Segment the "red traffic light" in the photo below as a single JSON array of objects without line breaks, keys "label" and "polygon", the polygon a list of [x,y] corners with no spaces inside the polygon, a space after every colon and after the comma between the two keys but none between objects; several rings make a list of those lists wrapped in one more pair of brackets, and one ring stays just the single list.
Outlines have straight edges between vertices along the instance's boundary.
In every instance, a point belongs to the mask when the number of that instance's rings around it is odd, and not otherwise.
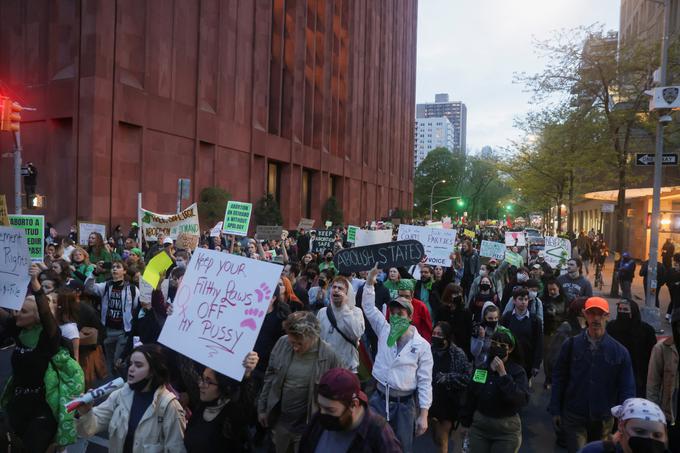
[{"label": "red traffic light", "polygon": [[20,112],[24,109],[19,103],[15,102],[8,98],[0,99],[0,131],[10,131],[15,132],[20,130],[20,125],[21,117]]}]

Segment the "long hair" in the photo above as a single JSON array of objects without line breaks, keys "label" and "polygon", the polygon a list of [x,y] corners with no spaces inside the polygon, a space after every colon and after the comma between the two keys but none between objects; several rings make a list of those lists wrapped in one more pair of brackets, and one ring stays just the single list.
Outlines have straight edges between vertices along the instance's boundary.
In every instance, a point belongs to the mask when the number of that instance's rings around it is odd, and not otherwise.
[{"label": "long hair", "polygon": [[169,381],[169,370],[167,364],[167,359],[164,354],[162,348],[157,344],[145,344],[137,347],[132,351],[132,355],[136,352],[143,354],[149,364],[150,372],[149,378],[151,383],[151,388],[155,390],[159,387],[168,383]]},{"label": "long hair", "polygon": [[76,252],[79,252],[83,254],[84,258],[84,259],[82,263],[86,265],[90,265],[89,252],[83,248],[79,246],[76,246],[72,252],[70,258],[72,263],[75,263],[73,257]]},{"label": "long hair", "polygon": [[463,295],[463,291],[461,286],[454,283],[448,283],[445,288],[441,300],[443,304],[453,304],[453,294],[459,295]]},{"label": "long hair", "polygon": [[[69,263],[63,259],[60,258],[60,259],[53,260],[52,265],[57,264],[61,267],[61,272],[57,274],[59,278],[62,282],[66,282],[70,277],[71,272],[70,271]],[[53,270],[53,272],[55,272],[56,273],[57,272]]]},{"label": "long hair", "polygon": [[295,293],[294,292],[293,287],[291,282],[287,277],[283,276],[280,277],[286,290],[286,302],[290,303],[291,301],[296,302],[301,304],[302,303]]},{"label": "long hair", "polygon": [[57,292],[57,305],[56,318],[58,323],[61,324],[72,322],[78,323],[79,319],[79,315],[80,303],[78,294],[76,292],[69,289],[62,289]]},{"label": "long hair", "polygon": [[[90,236],[95,236],[95,243],[92,247],[88,246],[89,253],[93,253],[98,256],[99,255],[101,255],[102,251],[104,248],[104,240],[101,234],[97,232],[93,232],[89,234],[91,235]],[[89,235],[88,238],[89,239]]]}]

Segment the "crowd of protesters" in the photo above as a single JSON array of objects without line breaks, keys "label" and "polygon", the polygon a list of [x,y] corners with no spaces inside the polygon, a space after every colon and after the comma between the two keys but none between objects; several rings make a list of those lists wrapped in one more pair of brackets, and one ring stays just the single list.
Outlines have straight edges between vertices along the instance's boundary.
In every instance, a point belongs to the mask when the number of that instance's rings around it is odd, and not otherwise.
[{"label": "crowd of protesters", "polygon": [[[192,256],[191,250],[177,250],[173,238],[160,236],[153,243],[139,242],[135,223],[127,234],[118,226],[108,240],[97,233],[90,234],[85,245],[79,245],[74,230],[62,238],[52,227],[48,232],[44,262],[31,265],[31,283],[22,309],[14,313],[0,308],[0,341],[13,341],[12,375],[2,395],[5,434],[0,444],[14,452],[64,451],[79,438],[106,432],[111,452],[251,452],[411,452],[415,438],[429,431],[438,450],[447,453],[452,432],[458,430],[468,452],[517,452],[522,444],[522,412],[529,403],[531,383],[542,371],[551,396],[548,411],[553,417],[556,442],[571,452],[623,451],[628,452],[680,451],[677,416],[679,312],[673,312],[671,336],[657,344],[653,329],[643,322],[626,280],[633,271],[625,254],[618,265],[624,298],[617,304],[617,319],[609,323],[609,301],[595,295],[588,277],[590,261],[599,264],[609,251],[599,235],[583,233],[572,240],[574,251],[555,269],[546,261],[544,252],[525,247],[512,248],[523,259],[521,264],[479,256],[479,242],[459,233],[449,268],[421,263],[410,268],[378,268],[351,274],[338,272],[332,257],[349,246],[346,229],[336,229],[334,243],[321,247],[314,231],[298,230],[273,241],[203,233],[198,246],[281,264],[281,273],[253,350],[243,358],[243,378],[238,382],[161,345],[157,341]],[[126,384],[95,404],[83,404],[73,414],[63,411],[63,402],[120,375]],[[150,294],[142,294],[141,278],[146,264],[158,253],[166,253],[174,262]],[[477,238],[502,241],[502,230],[476,230]],[[680,256],[673,254],[669,281],[680,282]]]}]

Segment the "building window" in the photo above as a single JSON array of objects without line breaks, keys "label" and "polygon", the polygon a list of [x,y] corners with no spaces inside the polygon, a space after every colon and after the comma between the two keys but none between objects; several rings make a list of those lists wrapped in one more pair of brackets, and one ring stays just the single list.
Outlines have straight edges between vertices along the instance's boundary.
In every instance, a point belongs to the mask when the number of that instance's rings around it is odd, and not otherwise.
[{"label": "building window", "polygon": [[276,199],[277,203],[280,203],[280,165],[273,162],[269,162],[268,166],[267,189],[267,193],[272,195]]},{"label": "building window", "polygon": [[302,175],[302,211],[303,217],[307,218],[311,218],[312,198],[311,193],[311,185],[312,183],[311,172],[307,170],[303,170]]}]

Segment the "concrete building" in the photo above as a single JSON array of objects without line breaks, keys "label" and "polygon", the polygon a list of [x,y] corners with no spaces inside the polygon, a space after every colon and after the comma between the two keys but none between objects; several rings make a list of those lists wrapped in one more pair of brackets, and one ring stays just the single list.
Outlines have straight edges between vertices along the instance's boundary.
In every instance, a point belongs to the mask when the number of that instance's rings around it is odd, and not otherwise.
[{"label": "concrete building", "polygon": [[433,118],[446,117],[451,122],[454,132],[454,148],[461,151],[464,156],[466,153],[466,133],[467,111],[466,105],[460,101],[449,101],[449,95],[446,93],[440,93],[435,95],[435,103],[427,103],[417,104],[416,109],[416,118]]},{"label": "concrete building", "polygon": [[[346,223],[360,224],[387,215],[391,208],[411,208],[413,192],[413,125],[415,98],[417,0],[300,0],[90,1],[41,1],[7,0],[0,3],[0,91],[37,111],[23,113],[24,162],[33,161],[39,170],[37,193],[46,195],[46,207],[34,211],[65,232],[77,219],[127,225],[137,214],[137,192],[143,193],[144,208],[161,213],[175,212],[178,178],[190,178],[193,200],[204,187],[221,186],[236,200],[254,202],[269,191],[279,200],[286,227],[295,227],[301,217],[313,218],[322,226],[321,207],[331,195],[340,201]],[[0,164],[0,193],[6,194],[12,212],[13,174],[11,155]],[[0,146],[5,153],[12,148],[10,134],[0,134]]]},{"label": "concrete building", "polygon": [[[619,29],[621,41],[626,42],[631,39],[635,40],[640,39],[650,39],[660,43],[663,27],[663,2],[658,2],[646,0],[621,0],[620,13],[620,25]],[[670,26],[671,36],[676,35],[680,27],[680,5],[677,0],[671,3],[671,21]]]},{"label": "concrete building", "polygon": [[456,149],[454,137],[454,128],[450,121],[445,117],[434,117],[432,118],[417,118],[415,123],[414,146],[414,169],[420,164],[431,150],[440,147],[445,147],[452,151]]}]

